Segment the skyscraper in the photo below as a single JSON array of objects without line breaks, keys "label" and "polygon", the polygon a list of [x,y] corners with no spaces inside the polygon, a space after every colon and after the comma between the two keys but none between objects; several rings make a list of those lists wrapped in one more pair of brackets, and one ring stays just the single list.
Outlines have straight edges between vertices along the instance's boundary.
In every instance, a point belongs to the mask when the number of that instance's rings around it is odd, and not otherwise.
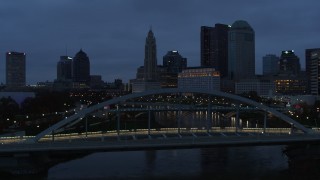
[{"label": "skyscraper", "polygon": [[255,35],[254,31],[250,25],[246,21],[240,20],[236,20],[232,25],[229,31],[228,36],[228,77],[234,81],[238,81],[244,79],[250,79],[254,78],[255,74]]},{"label": "skyscraper", "polygon": [[161,84],[159,80],[159,76],[157,63],[156,52],[156,40],[153,33],[151,29],[150,29],[147,36],[145,46],[145,51],[144,66],[139,67],[137,70],[137,74],[136,79],[131,80],[132,87],[132,91],[133,93],[137,92],[141,92],[152,89],[157,89],[161,88]]},{"label": "skyscraper", "polygon": [[311,58],[312,52],[319,51],[320,51],[320,48],[314,48],[312,49],[306,49],[305,52],[305,60],[306,70],[307,80],[308,78],[307,93],[310,94],[311,92],[311,86],[310,82],[311,76],[311,67],[312,69],[311,62]]},{"label": "skyscraper", "polygon": [[279,57],[275,56],[277,55],[270,54],[268,54],[263,57],[263,75],[275,75],[279,73]]},{"label": "skyscraper", "polygon": [[168,51],[166,55],[164,56],[163,57],[163,66],[158,66],[157,69],[159,75],[159,79],[162,88],[173,88],[177,87],[178,79],[178,73],[183,72],[181,71],[187,68],[187,59],[182,57],[179,53],[178,51]]},{"label": "skyscraper", "polygon": [[150,29],[148,33],[148,35],[146,39],[145,48],[144,68],[144,79],[146,80],[153,81],[157,79],[157,67],[156,48],[156,40],[153,33],[151,29]]},{"label": "skyscraper", "polygon": [[57,80],[60,81],[71,81],[72,79],[72,58],[68,56],[60,56],[60,61],[58,61],[57,66]]},{"label": "skyscraper", "polygon": [[301,69],[300,65],[299,58],[295,55],[294,50],[289,50],[285,51],[282,51],[279,63],[280,63],[280,71],[283,73],[294,75],[296,76],[299,75]]},{"label": "skyscraper", "polygon": [[7,87],[22,87],[26,85],[26,55],[25,53],[13,52],[7,52],[6,55],[6,83]]},{"label": "skyscraper", "polygon": [[214,29],[213,27],[201,26],[200,42],[201,60],[201,67],[209,67],[213,66],[213,33]]},{"label": "skyscraper", "polygon": [[319,96],[320,94],[320,50],[314,50],[316,51],[312,51],[311,55],[310,70],[310,80],[309,78],[310,84],[310,91],[312,95],[316,95]]},{"label": "skyscraper", "polygon": [[90,62],[88,57],[86,53],[82,51],[82,48],[75,56],[73,59],[72,66],[72,76],[73,82],[87,83],[88,85],[90,78]]},{"label": "skyscraper", "polygon": [[182,57],[179,53],[178,51],[168,51],[166,55],[164,56],[163,57],[163,66],[168,69],[166,70],[171,73],[180,73],[182,70],[187,68],[187,59]]},{"label": "skyscraper", "polygon": [[220,72],[221,77],[223,77],[227,76],[228,72],[228,32],[230,28],[230,26],[229,25],[221,24],[215,24],[215,27],[211,27],[203,26],[201,28],[201,66],[204,67],[214,68]]}]

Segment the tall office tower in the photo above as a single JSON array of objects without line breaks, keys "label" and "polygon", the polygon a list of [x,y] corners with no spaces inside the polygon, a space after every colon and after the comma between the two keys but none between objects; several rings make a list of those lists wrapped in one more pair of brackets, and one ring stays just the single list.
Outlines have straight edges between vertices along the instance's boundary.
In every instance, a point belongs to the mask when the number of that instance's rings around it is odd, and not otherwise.
[{"label": "tall office tower", "polygon": [[58,61],[57,66],[57,80],[60,81],[71,81],[72,79],[72,58],[68,56],[60,56],[60,61]]},{"label": "tall office tower", "polygon": [[250,79],[254,78],[255,74],[255,34],[252,28],[247,22],[242,20],[238,20],[233,23],[229,31],[228,36],[228,77],[234,81],[238,81],[244,79]]},{"label": "tall office tower", "polygon": [[307,89],[307,93],[310,94],[311,92],[311,86],[310,82],[311,76],[311,56],[312,52],[319,51],[320,51],[320,48],[315,48],[311,49],[306,49],[305,52],[305,57],[306,73],[308,82]]},{"label": "tall office tower", "polygon": [[297,76],[298,75],[299,75],[301,69],[300,66],[299,58],[294,54],[294,50],[288,50],[286,51],[282,51],[279,63],[280,63],[280,70],[283,74],[284,73]]},{"label": "tall office tower", "polygon": [[72,76],[73,82],[88,83],[89,83],[90,77],[90,62],[88,57],[86,53],[82,51],[82,48],[75,56],[73,59],[72,66]]},{"label": "tall office tower", "polygon": [[180,73],[182,70],[187,68],[187,59],[182,57],[179,53],[178,51],[168,51],[166,55],[164,56],[163,57],[163,67],[167,68],[167,71],[171,73]]},{"label": "tall office tower", "polygon": [[316,50],[311,53],[310,71],[310,80],[309,78],[310,84],[310,91],[312,95],[316,95],[319,96],[320,94],[320,50]]},{"label": "tall office tower", "polygon": [[6,55],[6,83],[7,87],[22,87],[26,85],[26,55],[25,53],[13,52],[7,52]]},{"label": "tall office tower", "polygon": [[279,57],[275,56],[277,55],[270,54],[268,54],[263,57],[263,75],[275,75],[279,73]]},{"label": "tall office tower", "polygon": [[144,69],[144,80],[148,80],[153,81],[157,79],[157,67],[156,48],[156,40],[153,33],[151,29],[150,29],[147,36],[145,46],[145,50]]},{"label": "tall office tower", "polygon": [[213,33],[214,29],[213,27],[201,26],[200,43],[201,43],[200,47],[201,55],[201,67],[208,67],[213,66],[212,61],[213,63]]},{"label": "tall office tower", "polygon": [[215,24],[215,27],[210,27],[202,26],[201,29],[201,66],[204,67],[214,68],[218,71],[220,71],[221,78],[227,76],[228,72],[228,32],[230,28],[230,26],[229,25],[221,24]]}]

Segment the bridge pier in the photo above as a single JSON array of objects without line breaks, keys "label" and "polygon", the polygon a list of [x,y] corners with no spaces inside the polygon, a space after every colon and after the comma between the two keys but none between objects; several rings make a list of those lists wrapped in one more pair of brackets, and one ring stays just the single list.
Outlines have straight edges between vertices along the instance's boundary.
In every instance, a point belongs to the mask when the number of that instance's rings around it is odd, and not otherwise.
[{"label": "bridge pier", "polygon": [[118,105],[117,108],[117,135],[120,136],[120,114],[121,116],[120,111]]},{"label": "bridge pier", "polygon": [[291,124],[290,132],[291,136],[294,132],[294,124]]},{"label": "bridge pier", "polygon": [[177,119],[178,130],[178,134],[180,134],[181,130],[181,119],[180,115],[181,117],[181,112],[180,107],[178,111],[176,111]]},{"label": "bridge pier", "polygon": [[54,135],[54,130],[52,130],[52,141],[53,143],[55,139],[53,138],[55,138]]},{"label": "bridge pier", "polygon": [[88,127],[87,116],[85,119],[85,136],[87,139],[88,135]]},{"label": "bridge pier", "polygon": [[240,127],[239,118],[240,114],[239,109],[239,104],[237,104],[236,115],[235,125],[236,129],[235,127],[236,130],[236,134],[237,133]]},{"label": "bridge pier", "polygon": [[[206,125],[207,133],[209,133],[211,128],[212,116],[211,102],[208,103],[207,118]],[[210,97],[209,100],[210,102]]]},{"label": "bridge pier", "polygon": [[150,106],[148,106],[148,136],[150,136],[151,122],[151,113]]},{"label": "bridge pier", "polygon": [[263,133],[265,134],[266,133],[267,121],[267,113],[269,112],[265,111],[263,112],[265,112],[264,115],[264,120]]},{"label": "bridge pier", "polygon": [[178,129],[178,133],[180,136],[181,130],[181,116],[180,118],[181,114],[181,103],[182,95],[180,92],[178,96],[180,97],[178,99],[180,100],[178,101],[179,103],[177,114]]}]

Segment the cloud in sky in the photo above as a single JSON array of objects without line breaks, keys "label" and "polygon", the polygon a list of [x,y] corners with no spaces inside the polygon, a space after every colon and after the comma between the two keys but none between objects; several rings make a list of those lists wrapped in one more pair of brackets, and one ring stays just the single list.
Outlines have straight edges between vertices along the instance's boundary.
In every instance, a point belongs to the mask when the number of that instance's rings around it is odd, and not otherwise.
[{"label": "cloud in sky", "polygon": [[67,50],[67,55],[74,56],[82,48],[88,54],[91,64],[91,74],[101,74],[105,81],[112,81],[116,78],[122,78],[125,82],[135,77],[137,67],[143,65],[145,38],[151,25],[157,40],[157,52],[158,64],[162,64],[162,57],[168,50],[179,50],[182,56],[188,58],[188,66],[200,66],[200,29],[201,25],[212,26],[216,23],[230,24],[239,19],[245,20],[255,29],[256,43],[256,72],[261,73],[262,69],[261,64],[263,55],[271,53],[279,56],[282,50],[294,49],[298,56],[304,68],[304,52],[306,48],[320,47],[320,25],[318,21],[320,14],[318,8],[320,4],[319,0],[295,1],[284,0],[280,1],[274,0],[265,1],[247,0],[243,1],[235,0],[216,1],[206,0],[112,0],[105,1],[94,0],[0,0],[0,21],[2,25],[0,31],[0,82],[5,82],[5,51],[19,51],[27,53],[27,83],[34,83],[39,81],[52,80],[56,78],[56,65],[60,55],[65,55]]}]

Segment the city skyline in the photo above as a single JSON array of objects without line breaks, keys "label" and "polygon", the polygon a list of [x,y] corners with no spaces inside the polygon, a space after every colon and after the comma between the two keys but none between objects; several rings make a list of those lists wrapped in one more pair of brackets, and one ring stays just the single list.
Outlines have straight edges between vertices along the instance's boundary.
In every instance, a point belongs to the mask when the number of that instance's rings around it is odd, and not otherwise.
[{"label": "city skyline", "polygon": [[163,56],[170,50],[178,50],[188,61],[188,66],[200,66],[200,26],[213,26],[217,23],[227,24],[231,25],[235,20],[245,20],[251,25],[255,32],[255,50],[256,74],[262,74],[262,57],[268,54],[280,55],[283,50],[295,49],[295,53],[300,59],[301,66],[305,69],[304,54],[306,49],[319,47],[318,33],[320,26],[315,22],[320,13],[316,7],[320,2],[313,0],[307,1],[310,3],[286,1],[280,2],[276,1],[260,2],[249,0],[245,2],[232,1],[223,3],[207,1],[166,1],[105,1],[43,1],[35,0],[26,2],[13,0],[8,2],[0,0],[1,4],[0,11],[0,19],[4,25],[0,30],[0,82],[5,83],[5,53],[9,51],[26,52],[26,62],[27,84],[32,84],[37,82],[56,79],[56,65],[62,55],[74,56],[82,48],[90,58],[92,74],[101,74],[104,81],[111,81],[117,78],[122,78],[125,82],[135,77],[136,68],[142,65],[144,60],[144,51],[145,35],[151,26],[157,40],[157,63],[161,64]]}]

